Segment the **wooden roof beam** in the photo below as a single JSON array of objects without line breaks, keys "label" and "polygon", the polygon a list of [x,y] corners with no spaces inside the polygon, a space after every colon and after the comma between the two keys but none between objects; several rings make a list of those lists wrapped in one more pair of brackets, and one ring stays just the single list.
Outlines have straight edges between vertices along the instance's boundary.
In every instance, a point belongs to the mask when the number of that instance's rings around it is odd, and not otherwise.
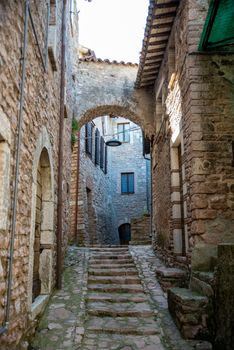
[{"label": "wooden roof beam", "polygon": [[177,7],[179,3],[179,0],[173,0],[175,1],[171,1],[169,2],[160,4],[156,4],[155,8],[160,9],[168,8],[173,7]]},{"label": "wooden roof beam", "polygon": [[168,12],[155,15],[154,16],[153,18],[154,20],[157,19],[170,18],[168,17],[172,18],[172,22],[173,20],[176,15],[176,11],[171,11],[173,12]]}]

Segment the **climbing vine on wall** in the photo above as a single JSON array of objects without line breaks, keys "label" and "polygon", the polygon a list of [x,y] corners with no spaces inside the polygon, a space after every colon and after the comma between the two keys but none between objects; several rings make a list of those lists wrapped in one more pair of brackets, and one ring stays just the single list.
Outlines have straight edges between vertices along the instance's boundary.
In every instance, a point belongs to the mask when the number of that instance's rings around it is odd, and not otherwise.
[{"label": "climbing vine on wall", "polygon": [[75,144],[77,140],[77,133],[79,129],[79,124],[77,120],[73,117],[72,122],[71,140],[71,146],[73,147]]}]

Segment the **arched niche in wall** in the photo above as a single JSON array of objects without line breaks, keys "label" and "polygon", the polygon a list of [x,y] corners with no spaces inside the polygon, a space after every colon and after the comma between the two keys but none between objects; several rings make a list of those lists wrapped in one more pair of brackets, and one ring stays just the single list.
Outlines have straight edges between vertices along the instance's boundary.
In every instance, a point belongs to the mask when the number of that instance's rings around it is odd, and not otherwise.
[{"label": "arched niche in wall", "polygon": [[45,304],[51,292],[53,284],[53,258],[54,234],[54,180],[52,160],[52,148],[49,140],[49,136],[45,128],[43,128],[38,140],[34,156],[33,169],[32,198],[31,209],[32,207],[31,218],[30,245],[29,248],[29,267],[28,290],[28,306],[33,318],[39,313]]}]

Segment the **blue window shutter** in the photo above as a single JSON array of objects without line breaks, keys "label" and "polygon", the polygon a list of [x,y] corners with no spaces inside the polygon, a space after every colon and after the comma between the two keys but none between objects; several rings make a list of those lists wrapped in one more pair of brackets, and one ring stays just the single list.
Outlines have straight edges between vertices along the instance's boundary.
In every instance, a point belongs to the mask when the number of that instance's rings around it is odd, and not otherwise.
[{"label": "blue window shutter", "polygon": [[134,175],[133,173],[129,173],[128,176],[128,192],[130,193],[134,193]]},{"label": "blue window shutter", "polygon": [[131,194],[134,193],[134,173],[121,173],[121,193]]},{"label": "blue window shutter", "polygon": [[127,174],[121,174],[121,192],[123,193],[127,193],[128,191],[128,178]]},{"label": "blue window shutter", "polygon": [[130,123],[126,123],[125,125],[124,123],[124,142],[130,142]]}]

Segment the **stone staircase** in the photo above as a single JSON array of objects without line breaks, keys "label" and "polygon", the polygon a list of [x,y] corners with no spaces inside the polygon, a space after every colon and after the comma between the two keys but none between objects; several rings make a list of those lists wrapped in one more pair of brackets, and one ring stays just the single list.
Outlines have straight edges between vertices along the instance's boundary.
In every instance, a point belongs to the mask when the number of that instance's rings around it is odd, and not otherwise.
[{"label": "stone staircase", "polygon": [[134,349],[157,350],[161,350],[165,349],[161,342],[159,335],[160,331],[156,318],[156,314],[152,306],[148,295],[145,293],[132,257],[127,247],[92,247],[90,251],[88,278],[88,289],[86,299],[86,307],[88,315],[85,326],[86,330],[82,344],[84,349],[124,349],[129,350]]}]

